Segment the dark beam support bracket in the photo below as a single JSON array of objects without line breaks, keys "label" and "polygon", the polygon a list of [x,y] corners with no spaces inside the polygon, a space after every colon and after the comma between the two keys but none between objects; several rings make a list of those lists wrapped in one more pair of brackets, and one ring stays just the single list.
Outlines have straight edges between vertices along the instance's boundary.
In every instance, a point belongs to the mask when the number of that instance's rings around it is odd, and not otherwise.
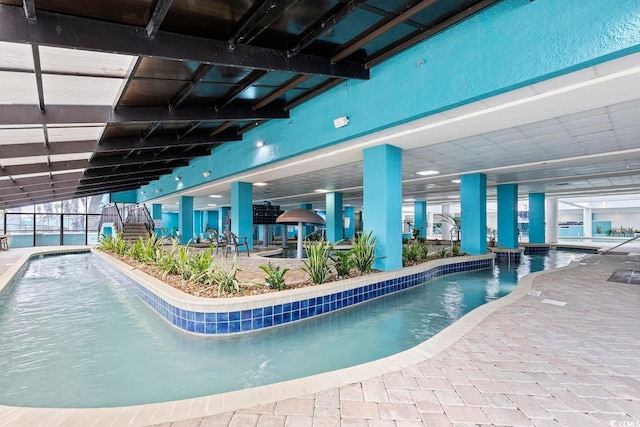
[{"label": "dark beam support bracket", "polygon": [[224,66],[262,69],[298,73],[306,73],[348,78],[369,79],[369,72],[362,63],[343,61],[339,64],[334,64],[327,58],[310,55],[298,55],[288,59],[285,51],[246,45],[238,45],[231,51],[227,42],[181,34],[159,31],[154,38],[150,39],[145,28],[55,13],[39,11],[37,21],[26,21],[22,9],[16,6],[0,5],[0,41],[35,44],[138,56],[157,57],[171,60],[196,62]]}]

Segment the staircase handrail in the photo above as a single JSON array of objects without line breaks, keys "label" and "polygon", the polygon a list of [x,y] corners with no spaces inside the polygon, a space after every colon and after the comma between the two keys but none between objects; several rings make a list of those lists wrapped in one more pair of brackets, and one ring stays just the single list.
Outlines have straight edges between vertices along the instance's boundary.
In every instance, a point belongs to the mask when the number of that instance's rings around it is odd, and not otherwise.
[{"label": "staircase handrail", "polygon": [[123,228],[123,223],[122,217],[117,204],[113,203],[109,203],[102,208],[98,225],[98,231],[102,230],[102,225],[106,222],[112,222],[109,217],[109,221],[105,221],[104,214],[106,210],[110,210],[114,208],[117,215],[114,219],[115,219],[114,224],[117,232],[122,232]]}]

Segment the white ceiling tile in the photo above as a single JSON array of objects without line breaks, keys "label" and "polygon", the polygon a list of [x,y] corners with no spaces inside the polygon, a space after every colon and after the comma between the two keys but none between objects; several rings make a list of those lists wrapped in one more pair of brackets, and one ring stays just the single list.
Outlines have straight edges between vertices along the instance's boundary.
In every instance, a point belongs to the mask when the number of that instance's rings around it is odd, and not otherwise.
[{"label": "white ceiling tile", "polygon": [[54,75],[43,74],[43,81],[45,104],[74,105],[113,105],[122,83],[122,79],[114,78],[89,77]]},{"label": "white ceiling tile", "polygon": [[47,163],[47,156],[32,156],[30,157],[6,158],[0,158],[0,163],[4,166],[10,166],[28,164]]},{"label": "white ceiling tile", "polygon": [[28,44],[0,42],[0,69],[27,70],[34,71],[34,66],[31,46]]},{"label": "white ceiling tile", "polygon": [[608,123],[598,125],[590,126],[586,126],[579,128],[571,129],[569,133],[573,136],[587,135],[588,134],[605,132],[612,131],[612,126]]},{"label": "white ceiling tile", "polygon": [[[44,143],[44,134],[42,128],[29,128],[27,129],[0,129],[0,145],[32,143]],[[3,156],[0,152],[0,158]]]},{"label": "white ceiling tile", "polygon": [[97,52],[82,50],[57,48],[53,47],[41,46],[40,51],[41,66],[43,73],[58,73],[112,77],[125,77],[135,57],[124,55]]},{"label": "white ceiling tile", "polygon": [[34,73],[14,72],[0,71],[0,104],[25,104],[38,105],[38,96],[36,79]]},{"label": "white ceiling tile", "polygon": [[68,128],[48,128],[48,134],[50,142],[78,141],[87,140],[98,140],[102,133],[104,127],[90,127]]}]

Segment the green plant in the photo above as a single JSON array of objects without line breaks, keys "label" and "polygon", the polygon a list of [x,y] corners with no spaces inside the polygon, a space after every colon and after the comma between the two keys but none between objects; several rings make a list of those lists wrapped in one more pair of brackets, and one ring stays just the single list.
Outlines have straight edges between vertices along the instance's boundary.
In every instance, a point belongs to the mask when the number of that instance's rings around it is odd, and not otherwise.
[{"label": "green plant", "polygon": [[428,245],[424,243],[423,243],[419,245],[418,250],[418,259],[420,260],[424,260],[428,258],[430,249]]},{"label": "green plant", "polygon": [[114,236],[106,236],[102,235],[102,238],[98,241],[97,248],[101,250],[114,253],[120,256],[126,256],[129,250],[129,245],[126,241],[122,240],[121,234],[117,234]]},{"label": "green plant", "polygon": [[419,244],[409,244],[402,247],[402,257],[403,265],[413,262],[417,261],[419,257]]},{"label": "green plant", "polygon": [[320,284],[325,283],[331,276],[331,271],[328,265],[329,256],[335,245],[330,245],[322,238],[316,242],[305,241],[305,245],[304,245],[307,255],[307,259],[303,260],[303,264],[302,270],[306,272],[310,277],[313,283]]},{"label": "green plant", "polygon": [[285,288],[285,284],[284,275],[290,270],[287,268],[283,268],[280,266],[274,265],[270,260],[267,265],[260,265],[259,268],[265,272],[267,276],[266,275],[265,281],[266,285],[273,289],[277,290],[281,290]]},{"label": "green plant", "polygon": [[449,256],[449,248],[447,247],[441,247],[436,250],[436,255],[440,258],[445,258]]},{"label": "green plant", "polygon": [[202,283],[205,281],[210,268],[213,261],[212,254],[212,249],[210,248],[207,250],[201,251],[191,256],[188,261],[189,266],[189,270],[188,274],[190,279],[196,282]]},{"label": "green plant", "polygon": [[351,270],[354,266],[354,260],[352,251],[336,251],[329,257],[333,260],[336,271],[338,277],[345,277],[349,275]]},{"label": "green plant", "polygon": [[203,283],[209,286],[217,286],[217,292],[219,297],[224,292],[230,293],[237,292],[240,290],[239,282],[236,276],[238,271],[236,260],[236,256],[234,255],[231,268],[227,270],[224,265],[220,266],[214,261],[212,261],[207,275]]},{"label": "green plant", "polygon": [[596,225],[596,233],[598,234],[602,234],[603,231],[602,226],[598,225],[597,227]]},{"label": "green plant", "polygon": [[412,238],[415,240],[417,240],[420,235],[420,233],[422,229],[422,227],[417,227],[413,229],[412,234]]},{"label": "green plant", "polygon": [[364,232],[363,230],[362,234],[354,239],[352,250],[354,257],[354,266],[362,273],[367,273],[371,271],[375,258],[376,237],[374,236],[372,231]]},{"label": "green plant", "polygon": [[159,268],[163,278],[165,278],[169,275],[178,273],[178,259],[176,256],[178,249],[178,243],[177,239],[173,239],[171,248],[168,252],[163,254],[156,262],[157,267]]},{"label": "green plant", "polygon": [[458,256],[460,253],[460,245],[456,242],[452,242],[451,251],[451,256]]},{"label": "green plant", "polygon": [[176,260],[176,273],[180,275],[183,281],[189,280],[191,277],[191,268],[190,261],[191,255],[189,247],[179,247],[178,250]]}]

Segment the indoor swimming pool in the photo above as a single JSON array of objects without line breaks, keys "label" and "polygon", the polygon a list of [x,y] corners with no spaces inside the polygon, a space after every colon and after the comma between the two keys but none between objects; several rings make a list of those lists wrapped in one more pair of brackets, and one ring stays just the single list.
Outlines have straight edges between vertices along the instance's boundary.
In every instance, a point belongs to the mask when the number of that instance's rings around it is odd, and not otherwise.
[{"label": "indoor swimming pool", "polygon": [[90,253],[48,257],[32,260],[21,278],[0,294],[0,387],[3,391],[0,405],[51,407],[109,407],[168,401],[208,395],[292,379],[364,363],[397,353],[421,343],[475,308],[505,295],[515,288],[518,278],[530,272],[563,266],[582,257],[581,253],[552,251],[546,255],[525,255],[519,264],[496,263],[495,268],[446,275],[416,287],[322,316],[267,330],[227,337],[198,337],[181,332],[165,321],[126,288],[103,271],[104,264],[98,263]]}]

